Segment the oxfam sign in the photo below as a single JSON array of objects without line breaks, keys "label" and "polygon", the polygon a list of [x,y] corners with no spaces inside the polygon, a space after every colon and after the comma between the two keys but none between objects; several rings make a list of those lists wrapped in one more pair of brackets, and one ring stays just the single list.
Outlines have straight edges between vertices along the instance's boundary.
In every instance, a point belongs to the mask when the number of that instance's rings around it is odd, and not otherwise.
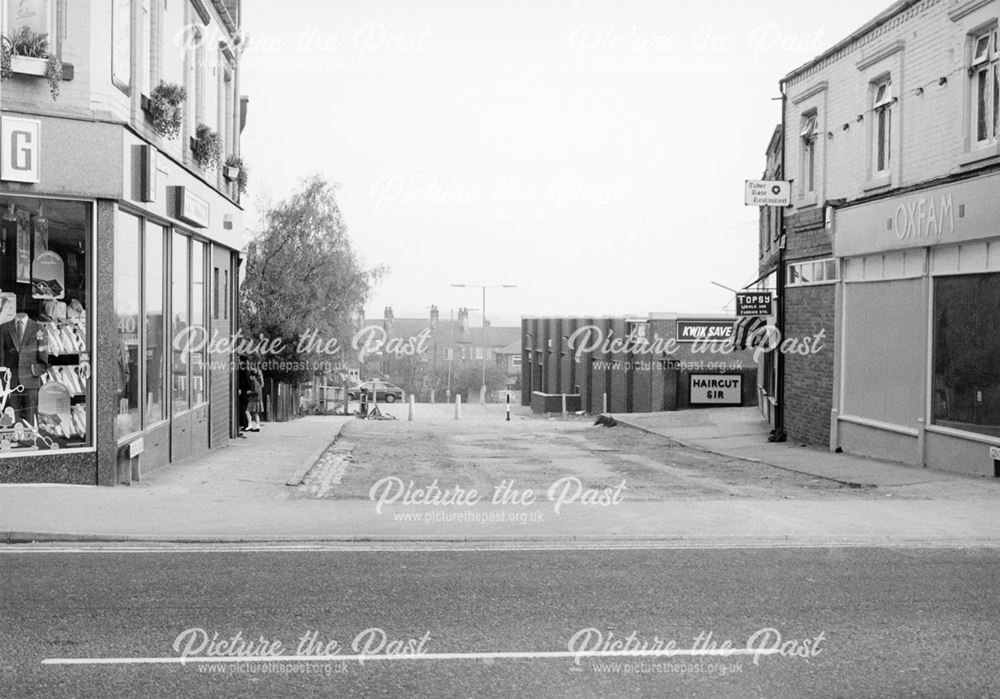
[{"label": "oxfam sign", "polygon": [[896,208],[893,219],[895,235],[898,240],[905,240],[936,237],[946,232],[955,233],[954,208],[951,194],[945,194],[938,197],[923,197],[906,199],[900,202]]}]

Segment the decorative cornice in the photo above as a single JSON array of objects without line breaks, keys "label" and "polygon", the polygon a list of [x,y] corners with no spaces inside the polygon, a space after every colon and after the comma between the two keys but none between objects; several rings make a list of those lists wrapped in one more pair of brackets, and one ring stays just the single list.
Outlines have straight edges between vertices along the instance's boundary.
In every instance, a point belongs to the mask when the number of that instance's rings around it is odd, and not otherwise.
[{"label": "decorative cornice", "polygon": [[796,105],[828,89],[828,81],[820,81],[797,95],[791,99],[792,104]]},{"label": "decorative cornice", "polygon": [[913,18],[939,4],[943,4],[947,0],[901,0],[873,20],[823,53],[786,75],[781,82],[789,88],[799,83],[807,81],[830,65],[871,44],[889,32],[897,29]]},{"label": "decorative cornice", "polygon": [[905,44],[904,40],[899,39],[894,42],[883,47],[867,55],[863,55],[856,65],[858,70],[862,71],[883,60],[899,52],[903,51]]},{"label": "decorative cornice", "polygon": [[967,0],[948,10],[948,17],[953,21],[958,21],[975,11],[989,4],[994,0]]}]

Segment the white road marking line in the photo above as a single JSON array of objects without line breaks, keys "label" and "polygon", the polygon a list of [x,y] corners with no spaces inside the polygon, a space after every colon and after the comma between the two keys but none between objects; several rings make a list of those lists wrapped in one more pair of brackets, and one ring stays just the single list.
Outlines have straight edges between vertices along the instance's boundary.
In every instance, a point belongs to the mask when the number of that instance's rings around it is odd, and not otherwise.
[{"label": "white road marking line", "polygon": [[717,657],[778,654],[780,649],[727,649],[685,650],[583,651],[467,652],[385,655],[254,656],[220,657],[162,657],[48,658],[41,661],[42,665],[90,666],[95,665],[136,665],[147,664],[174,665],[228,663],[277,663],[342,662],[456,660],[551,659],[611,658],[634,657]]},{"label": "white road marking line", "polygon": [[320,544],[201,544],[194,542],[187,544],[146,544],[100,545],[76,547],[21,544],[0,545],[0,554],[55,554],[162,553],[245,553],[249,552],[272,553],[372,552],[379,553],[392,552],[403,553],[426,552],[533,552],[692,550],[800,549],[863,548],[988,549],[1000,548],[1000,540],[967,542],[931,541],[876,541],[811,543],[807,542],[724,543],[701,542],[688,544],[667,542],[660,544],[654,542],[646,543],[550,545],[516,544],[451,545],[443,544],[415,545],[395,545],[390,542],[379,545]]}]

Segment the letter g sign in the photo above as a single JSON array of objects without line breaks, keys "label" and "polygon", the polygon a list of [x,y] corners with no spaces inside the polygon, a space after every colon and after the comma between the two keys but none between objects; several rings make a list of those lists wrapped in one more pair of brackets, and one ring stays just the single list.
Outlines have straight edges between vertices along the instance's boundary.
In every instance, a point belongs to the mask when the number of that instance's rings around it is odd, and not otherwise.
[{"label": "letter g sign", "polygon": [[39,182],[39,170],[40,120],[9,117],[4,116],[0,125],[0,180],[23,182]]},{"label": "letter g sign", "polygon": [[12,132],[11,165],[12,169],[19,171],[26,171],[30,172],[32,169],[32,158],[33,154],[32,145],[32,133],[28,131],[18,130]]}]

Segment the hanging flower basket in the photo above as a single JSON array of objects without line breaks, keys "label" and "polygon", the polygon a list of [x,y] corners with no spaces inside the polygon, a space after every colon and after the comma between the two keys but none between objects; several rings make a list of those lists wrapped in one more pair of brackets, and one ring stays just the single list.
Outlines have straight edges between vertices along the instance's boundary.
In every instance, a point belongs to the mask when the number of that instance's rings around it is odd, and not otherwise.
[{"label": "hanging flower basket", "polygon": [[160,82],[148,98],[143,97],[142,107],[152,121],[153,129],[159,134],[169,139],[175,139],[179,133],[183,120],[183,111],[182,106],[186,98],[186,92],[184,88],[175,84]]},{"label": "hanging flower basket", "polygon": [[218,166],[221,158],[221,139],[218,133],[204,124],[197,124],[196,133],[191,140],[191,149],[196,164],[203,169],[210,169]]},{"label": "hanging flower basket", "polygon": [[247,190],[248,178],[248,170],[242,160],[239,156],[233,155],[226,160],[224,171],[224,175],[228,181],[236,181],[238,189],[241,194],[245,194]]}]

